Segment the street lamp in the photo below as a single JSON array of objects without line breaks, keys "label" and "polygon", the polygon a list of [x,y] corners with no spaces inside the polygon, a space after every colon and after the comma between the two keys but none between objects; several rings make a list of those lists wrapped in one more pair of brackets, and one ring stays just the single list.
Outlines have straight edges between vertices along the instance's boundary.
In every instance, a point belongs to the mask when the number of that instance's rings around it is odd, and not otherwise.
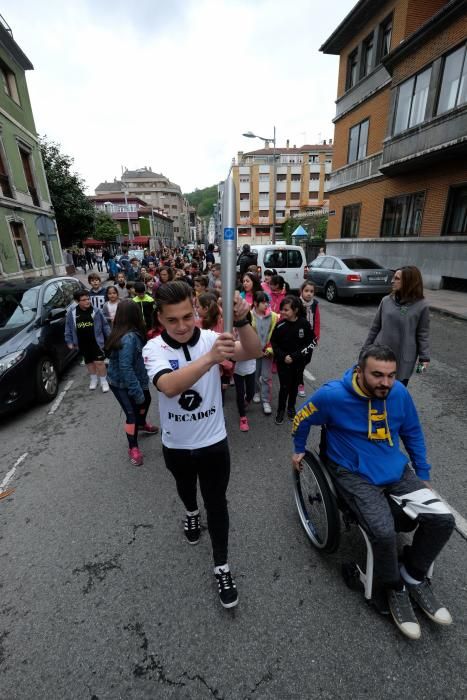
[{"label": "street lamp", "polygon": [[276,128],[274,125],[273,130],[273,138],[266,138],[255,134],[251,131],[246,132],[242,134],[244,137],[251,138],[257,138],[263,141],[268,143],[272,140],[273,146],[273,190],[272,194],[273,198],[273,212],[272,235],[272,244],[275,244],[276,240]]}]

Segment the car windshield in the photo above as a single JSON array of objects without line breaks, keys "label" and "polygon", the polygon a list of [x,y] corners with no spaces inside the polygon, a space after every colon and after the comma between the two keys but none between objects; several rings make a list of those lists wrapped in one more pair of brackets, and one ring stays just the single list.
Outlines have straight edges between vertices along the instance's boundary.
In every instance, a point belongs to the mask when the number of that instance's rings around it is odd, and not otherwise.
[{"label": "car windshield", "polygon": [[0,289],[0,340],[5,340],[13,335],[28,324],[35,318],[37,310],[39,288],[35,287],[30,289],[4,290]]},{"label": "car windshield", "polygon": [[384,269],[374,261],[370,259],[361,257],[357,257],[355,258],[341,258],[342,261],[349,269],[354,270],[379,269]]}]

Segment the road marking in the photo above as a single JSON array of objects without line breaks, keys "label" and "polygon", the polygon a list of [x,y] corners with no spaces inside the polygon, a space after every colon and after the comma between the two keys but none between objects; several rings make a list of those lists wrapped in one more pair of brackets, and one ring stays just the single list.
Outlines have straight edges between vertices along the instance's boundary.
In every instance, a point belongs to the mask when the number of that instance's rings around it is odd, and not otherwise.
[{"label": "road marking", "polygon": [[304,376],[306,377],[308,381],[312,382],[316,381],[316,378],[307,370],[304,371]]},{"label": "road marking", "polygon": [[60,405],[64,398],[67,392],[71,387],[74,381],[75,380],[69,380],[65,386],[63,391],[57,396],[50,409],[48,412],[48,415],[53,415],[56,411]]},{"label": "road marking", "polygon": [[6,475],[0,485],[0,494],[6,490],[6,487],[14,475],[18,466],[26,459],[28,453],[26,452],[21,455],[16,461],[12,468]]},{"label": "road marking", "polygon": [[455,527],[459,534],[467,540],[467,520],[455,509],[437,492],[433,490],[436,496],[442,500],[454,516],[455,520]]}]

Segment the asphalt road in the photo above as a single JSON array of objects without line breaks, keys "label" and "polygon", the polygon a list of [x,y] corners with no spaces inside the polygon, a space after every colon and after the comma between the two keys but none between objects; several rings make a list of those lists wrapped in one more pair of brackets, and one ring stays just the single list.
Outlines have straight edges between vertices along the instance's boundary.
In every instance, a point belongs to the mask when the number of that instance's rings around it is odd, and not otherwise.
[{"label": "asphalt road", "polygon": [[[0,502],[0,699],[17,699],[222,699],[375,698],[446,699],[467,697],[466,643],[467,639],[467,541],[456,531],[436,565],[435,589],[451,610],[455,625],[442,630],[421,617],[422,639],[413,643],[402,637],[393,624],[366,605],[361,594],[347,590],[340,573],[341,562],[357,557],[362,548],[357,531],[344,534],[339,551],[323,557],[310,547],[296,515],[291,486],[289,424],[278,427],[255,406],[250,410],[250,433],[239,433],[232,389],[226,407],[232,457],[232,473],[229,494],[231,521],[230,561],[236,577],[241,603],[230,613],[220,607],[213,579],[207,531],[198,547],[189,547],[182,536],[182,511],[170,476],[163,464],[159,437],[141,439],[146,464],[141,469],[128,465],[120,412],[112,395],[89,393],[83,367],[75,365],[62,380],[61,388],[70,386],[56,412],[40,405],[5,421],[0,429],[0,484],[17,462],[10,484],[16,492]],[[465,462],[467,443],[467,324],[441,316],[432,316],[433,363],[427,375],[414,377],[410,386],[423,420],[437,489],[464,517],[467,512],[467,478]],[[354,360],[376,307],[362,302],[332,306],[322,300],[322,342],[309,369],[315,378],[308,389],[341,374]],[[157,421],[156,400],[149,416]]]}]

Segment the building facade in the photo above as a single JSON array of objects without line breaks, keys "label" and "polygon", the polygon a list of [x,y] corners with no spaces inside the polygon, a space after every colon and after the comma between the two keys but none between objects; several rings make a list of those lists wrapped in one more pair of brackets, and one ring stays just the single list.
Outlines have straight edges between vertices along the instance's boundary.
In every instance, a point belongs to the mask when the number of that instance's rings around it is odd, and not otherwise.
[{"label": "building facade", "polygon": [[132,171],[124,170],[121,180],[114,179],[114,181],[100,183],[95,190],[96,197],[119,193],[134,196],[143,200],[151,207],[164,213],[173,220],[173,234],[175,243],[189,239],[189,226],[188,203],[183,195],[179,186],[171,181],[164,175],[155,173],[147,167]]},{"label": "building facade", "polygon": [[327,251],[334,254],[351,253],[373,257],[386,266],[393,268],[409,264],[418,265],[429,288],[466,288],[467,279],[467,4],[461,0],[360,0],[321,48],[325,53],[340,55],[336,108],[333,163],[329,190],[330,198]]},{"label": "building facade", "polygon": [[98,212],[104,212],[110,215],[119,227],[122,237],[147,237],[149,245],[154,249],[160,242],[169,246],[174,241],[173,220],[162,210],[155,209],[139,198],[131,195],[126,196],[121,194],[107,194],[89,197]]},{"label": "building facade", "polygon": [[0,97],[0,279],[11,278],[36,277],[66,273],[54,217],[26,82],[26,71],[34,68],[14,39],[10,28],[0,19],[0,78],[1,82]]},{"label": "building facade", "polygon": [[237,196],[237,218],[238,236],[242,243],[268,243],[272,237],[273,226],[275,223],[276,239],[280,237],[282,224],[289,218],[314,209],[328,209],[328,189],[333,149],[332,142],[318,145],[305,145],[299,148],[288,147],[265,148],[245,153],[239,151],[237,161],[232,168]]}]

